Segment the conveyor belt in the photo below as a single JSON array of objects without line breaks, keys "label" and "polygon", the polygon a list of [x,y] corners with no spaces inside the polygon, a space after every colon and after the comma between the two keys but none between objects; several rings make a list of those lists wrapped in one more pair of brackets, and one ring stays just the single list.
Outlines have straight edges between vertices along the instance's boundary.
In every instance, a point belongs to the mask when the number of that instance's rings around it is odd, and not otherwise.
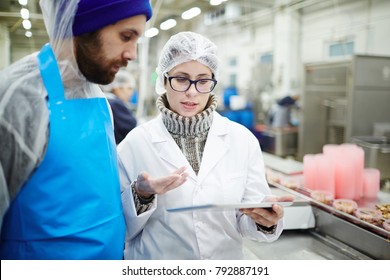
[{"label": "conveyor belt", "polygon": [[[373,259],[390,259],[390,233],[384,229],[361,220],[353,216],[340,211],[332,207],[312,199],[303,194],[276,183],[272,183],[273,186],[282,191],[292,194],[302,200],[310,201],[315,218],[315,228],[304,233],[310,235],[309,241],[315,235],[317,239],[322,238],[324,242],[333,240],[337,242],[331,242],[328,244],[335,244],[342,249],[344,255],[348,255],[352,259],[372,258]],[[334,256],[338,259],[337,255]]]}]

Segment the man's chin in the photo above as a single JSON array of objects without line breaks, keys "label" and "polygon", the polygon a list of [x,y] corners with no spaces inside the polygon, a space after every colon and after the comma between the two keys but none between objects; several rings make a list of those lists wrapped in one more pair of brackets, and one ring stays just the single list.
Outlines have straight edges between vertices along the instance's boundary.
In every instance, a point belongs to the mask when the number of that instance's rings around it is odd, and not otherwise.
[{"label": "man's chin", "polygon": [[115,78],[115,74],[109,73],[111,74],[106,73],[105,75],[101,74],[102,75],[95,75],[87,77],[86,78],[89,82],[102,85],[106,85],[111,83],[114,79]]}]

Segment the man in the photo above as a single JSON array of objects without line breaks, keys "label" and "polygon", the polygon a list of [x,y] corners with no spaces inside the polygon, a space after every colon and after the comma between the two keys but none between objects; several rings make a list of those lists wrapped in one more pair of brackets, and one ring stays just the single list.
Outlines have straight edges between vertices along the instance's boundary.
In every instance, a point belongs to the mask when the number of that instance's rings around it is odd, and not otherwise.
[{"label": "man", "polygon": [[[137,41],[143,32],[146,21],[152,17],[152,11],[149,0],[82,0],[78,1],[58,0],[41,0],[41,6],[51,45],[44,46],[39,54],[29,55],[0,72],[0,202],[0,216],[2,220],[0,251],[0,259],[122,259],[125,233],[125,228],[120,196],[116,151],[112,125],[107,102],[97,84],[107,84],[111,82],[120,68],[126,66],[129,60],[136,59]],[[164,183],[180,183],[180,175],[166,176]]]},{"label": "man", "polygon": [[292,112],[291,111],[294,107],[298,108],[297,104],[296,104],[299,98],[299,95],[288,95],[278,100],[277,102],[271,109],[268,116],[268,122],[271,128],[284,128],[288,127],[293,126],[292,119],[291,121],[291,116]]}]

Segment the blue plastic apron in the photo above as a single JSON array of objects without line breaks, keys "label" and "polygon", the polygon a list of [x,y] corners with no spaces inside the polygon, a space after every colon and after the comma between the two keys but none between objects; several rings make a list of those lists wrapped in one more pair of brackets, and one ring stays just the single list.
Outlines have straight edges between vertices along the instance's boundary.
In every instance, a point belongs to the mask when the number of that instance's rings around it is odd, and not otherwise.
[{"label": "blue plastic apron", "polygon": [[48,94],[48,105],[50,113],[50,132],[47,150],[44,159],[29,181],[24,186],[12,203],[4,219],[0,247],[0,259],[122,259],[124,246],[125,226],[121,203],[116,148],[110,116],[106,100],[102,98],[80,99],[66,100],[56,59],[49,45],[44,45],[38,57],[39,68]]}]

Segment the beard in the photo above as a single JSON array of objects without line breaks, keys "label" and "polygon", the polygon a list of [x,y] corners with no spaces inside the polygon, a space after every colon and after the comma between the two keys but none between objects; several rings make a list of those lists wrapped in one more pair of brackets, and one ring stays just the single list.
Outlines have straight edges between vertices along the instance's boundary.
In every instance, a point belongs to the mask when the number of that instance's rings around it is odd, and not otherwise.
[{"label": "beard", "polygon": [[79,36],[75,41],[76,57],[78,66],[81,72],[89,82],[104,85],[111,83],[115,77],[115,72],[110,71],[115,65],[119,65],[126,66],[128,62],[118,61],[108,61],[105,57],[102,46],[102,41],[99,35],[98,31]]}]

